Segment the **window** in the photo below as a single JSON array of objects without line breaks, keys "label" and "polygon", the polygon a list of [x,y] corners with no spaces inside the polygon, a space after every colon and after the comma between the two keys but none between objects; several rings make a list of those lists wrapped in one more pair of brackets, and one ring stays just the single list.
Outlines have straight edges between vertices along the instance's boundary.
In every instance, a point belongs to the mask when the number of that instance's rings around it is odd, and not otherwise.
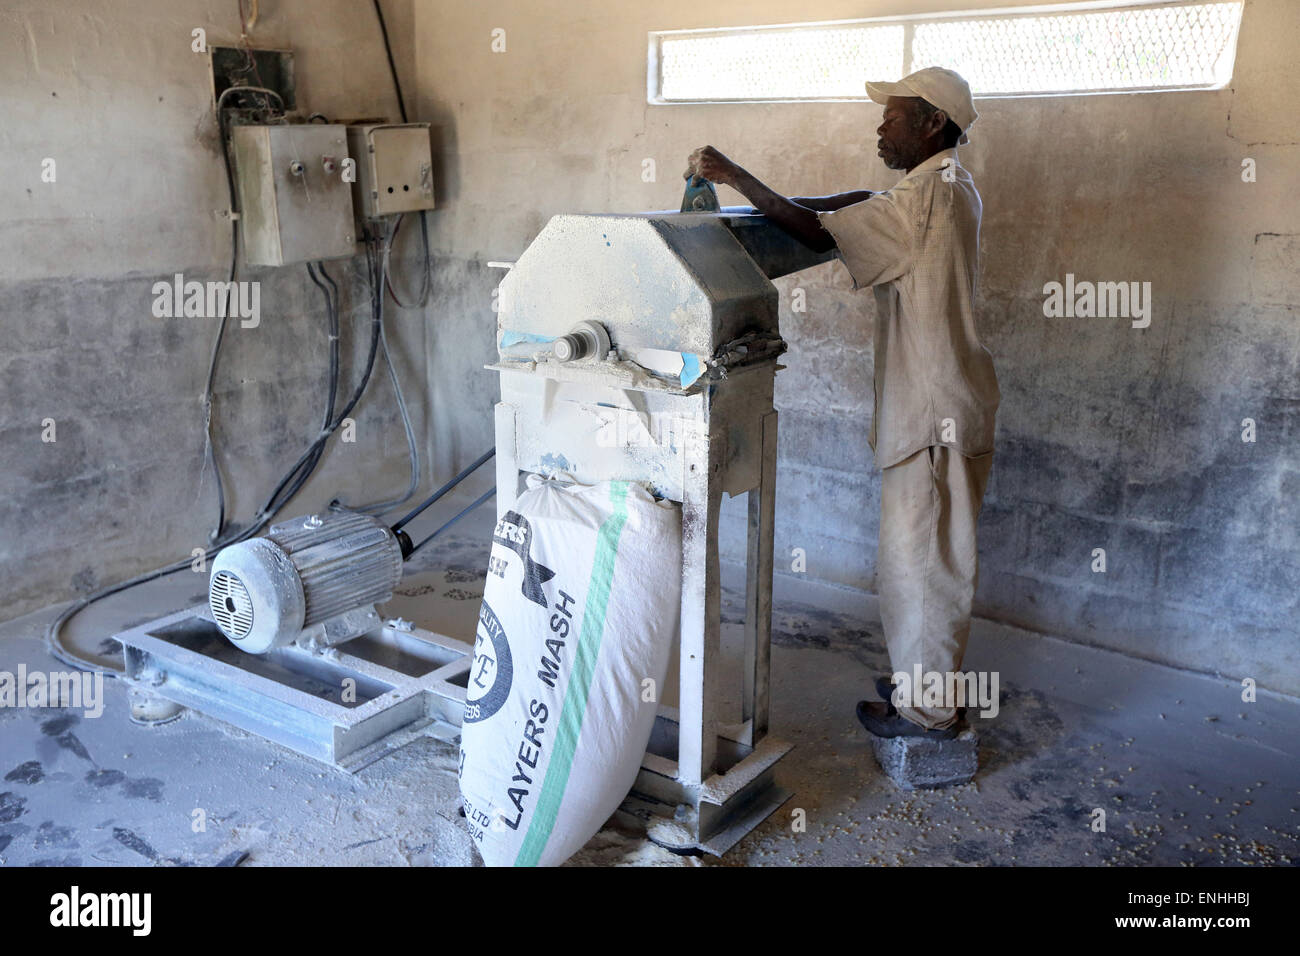
[{"label": "window", "polygon": [[927,16],[711,30],[665,31],[650,33],[648,95],[651,104],[865,99],[865,79],[893,80],[922,67],[942,65],[963,74],[977,97],[1102,93],[1223,88],[1231,79],[1243,0],[1183,0],[1179,2],[1088,2]]}]

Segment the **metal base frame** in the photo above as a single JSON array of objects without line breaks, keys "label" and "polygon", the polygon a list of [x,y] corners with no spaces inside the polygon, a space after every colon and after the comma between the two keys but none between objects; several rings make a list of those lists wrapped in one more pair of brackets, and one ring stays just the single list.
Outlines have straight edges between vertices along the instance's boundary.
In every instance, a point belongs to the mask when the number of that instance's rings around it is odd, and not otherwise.
[{"label": "metal base frame", "polygon": [[137,694],[147,694],[188,707],[281,744],[301,754],[353,773],[424,735],[450,740],[458,736],[465,700],[465,685],[474,645],[392,620],[340,646],[313,651],[293,644],[257,656],[234,647],[217,628],[205,603],[114,635],[123,646],[127,680]]}]

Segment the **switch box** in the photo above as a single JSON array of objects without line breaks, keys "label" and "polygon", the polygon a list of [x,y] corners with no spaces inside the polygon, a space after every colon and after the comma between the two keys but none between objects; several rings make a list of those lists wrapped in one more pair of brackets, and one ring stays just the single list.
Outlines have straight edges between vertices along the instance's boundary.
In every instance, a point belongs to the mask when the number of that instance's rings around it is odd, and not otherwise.
[{"label": "switch box", "polygon": [[358,214],[367,219],[434,208],[434,194],[428,123],[348,126],[348,146],[357,164],[354,200]]},{"label": "switch box", "polygon": [[356,251],[351,185],[342,179],[348,152],[346,126],[311,124],[237,126],[232,129],[232,148],[241,218],[240,225],[246,264],[275,266],[324,259],[351,257]]}]

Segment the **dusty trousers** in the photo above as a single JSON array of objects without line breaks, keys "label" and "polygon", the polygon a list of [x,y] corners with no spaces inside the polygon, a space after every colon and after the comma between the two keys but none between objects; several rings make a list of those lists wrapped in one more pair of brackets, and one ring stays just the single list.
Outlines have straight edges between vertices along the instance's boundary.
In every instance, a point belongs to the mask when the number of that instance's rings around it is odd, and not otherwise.
[{"label": "dusty trousers", "polygon": [[[893,672],[913,674],[918,664],[922,673],[953,674],[961,669],[969,635],[971,608],[977,582],[977,523],[992,464],[992,453],[970,458],[945,445],[926,447],[882,471],[881,514],[877,566],[877,587],[885,639]],[[928,729],[944,729],[956,721],[956,706],[899,706],[900,715]],[[922,704],[918,687],[913,704]]]}]

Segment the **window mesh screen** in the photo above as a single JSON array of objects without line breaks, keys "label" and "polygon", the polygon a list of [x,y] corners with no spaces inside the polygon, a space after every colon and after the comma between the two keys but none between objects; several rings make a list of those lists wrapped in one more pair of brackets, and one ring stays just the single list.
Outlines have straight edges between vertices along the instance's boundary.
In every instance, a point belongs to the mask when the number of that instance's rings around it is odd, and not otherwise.
[{"label": "window mesh screen", "polygon": [[995,18],[916,24],[912,44],[912,69],[944,65],[964,75],[976,95],[1222,86],[1230,79],[1231,46],[1240,13],[1239,3],[1221,2],[1192,5],[1054,15]]},{"label": "window mesh screen", "polygon": [[774,29],[656,33],[659,74],[651,77],[651,100],[662,102],[744,100],[862,99],[864,79],[892,80],[921,67],[940,65],[955,69],[969,81],[976,96],[1222,87],[1230,78],[1243,3],[1235,0],[1023,15],[972,15],[965,18],[805,26]]},{"label": "window mesh screen", "polygon": [[903,25],[815,29],[811,28],[693,36],[666,36],[661,40],[660,55],[662,81],[661,98],[669,101],[692,100],[845,98],[862,96],[865,76],[900,76],[903,63]]}]

